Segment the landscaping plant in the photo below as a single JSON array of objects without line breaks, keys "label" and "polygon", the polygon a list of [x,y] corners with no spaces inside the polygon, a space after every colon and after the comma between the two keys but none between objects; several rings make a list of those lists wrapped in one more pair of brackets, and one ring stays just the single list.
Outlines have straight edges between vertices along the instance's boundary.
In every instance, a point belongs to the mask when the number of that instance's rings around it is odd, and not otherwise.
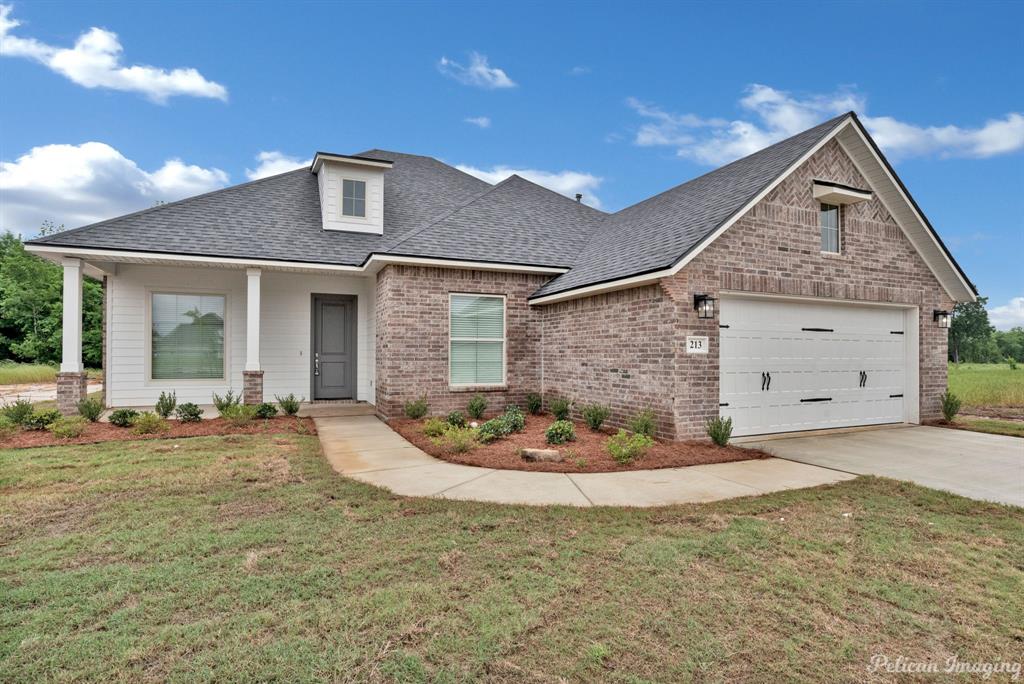
[{"label": "landscaping plant", "polygon": [[222,397],[216,393],[212,393],[212,401],[219,414],[223,416],[226,409],[229,409],[230,407],[240,405],[241,401],[241,395],[235,395],[232,390],[230,390]]},{"label": "landscaping plant", "polygon": [[525,426],[525,417],[521,410],[516,405],[509,405],[503,414],[484,423],[478,429],[478,437],[480,442],[487,443],[506,436],[514,432],[521,432]]},{"label": "landscaping plant", "polygon": [[505,411],[502,417],[506,424],[509,433],[516,432],[521,432],[525,427],[525,415],[518,406],[513,404],[506,407]]},{"label": "landscaping plant", "polygon": [[83,416],[69,416],[60,418],[49,425],[48,430],[56,437],[62,439],[71,439],[76,438],[82,435],[87,427],[88,421]]},{"label": "landscaping plant", "polygon": [[97,422],[103,411],[103,405],[101,401],[94,397],[87,397],[79,401],[77,407],[79,415],[91,422]]},{"label": "landscaping plant", "polygon": [[277,408],[272,403],[264,402],[255,406],[254,413],[256,417],[264,420],[275,417],[277,414]]},{"label": "landscaping plant", "polygon": [[527,410],[533,415],[538,415],[541,413],[543,405],[543,400],[540,394],[531,392],[526,395],[526,402]]},{"label": "landscaping plant", "polygon": [[109,418],[109,422],[115,426],[125,428],[130,427],[135,419],[139,414],[139,412],[133,409],[127,408],[120,408],[113,410]]},{"label": "landscaping plant", "polygon": [[644,409],[631,419],[628,423],[629,430],[635,433],[645,435],[649,437],[653,437],[656,430],[656,424],[653,411],[649,409]]},{"label": "landscaping plant", "polygon": [[31,402],[23,399],[18,399],[11,403],[4,405],[0,410],[0,414],[8,418],[14,423],[18,425],[23,425],[28,418],[33,414],[34,408]]},{"label": "landscaping plant", "polygon": [[478,443],[478,431],[471,428],[459,428],[447,426],[443,433],[431,439],[435,444],[443,447],[454,453],[465,453],[476,447]]},{"label": "landscaping plant", "polygon": [[33,412],[22,424],[26,430],[45,430],[53,423],[62,417],[60,412],[54,408],[49,410],[38,410]]},{"label": "landscaping plant", "polygon": [[0,440],[8,439],[18,432],[19,424],[13,421],[5,415],[0,414]]},{"label": "landscaping plant", "polygon": [[619,429],[617,433],[607,440],[605,447],[608,452],[616,462],[623,465],[630,463],[641,456],[649,448],[655,443],[651,437],[641,433],[629,433],[623,429]]},{"label": "landscaping plant", "polygon": [[411,419],[417,420],[424,417],[429,412],[429,404],[425,396],[423,396],[418,399],[405,403],[404,408],[404,412],[407,417]]},{"label": "landscaping plant", "polygon": [[220,414],[228,423],[234,427],[243,427],[251,423],[256,414],[256,410],[254,406],[238,404],[234,404],[225,408]]},{"label": "landscaping plant", "polygon": [[566,420],[557,420],[548,427],[545,433],[546,440],[548,444],[553,445],[563,444],[570,441],[575,441],[576,436],[573,422]]},{"label": "landscaping plant", "polygon": [[449,413],[445,421],[450,425],[456,427],[461,428],[466,426],[466,420],[464,415],[459,411],[456,410]]},{"label": "landscaping plant", "polygon": [[727,445],[731,437],[733,426],[732,418],[724,418],[720,417],[709,418],[706,422],[706,430],[713,443],[723,447]]},{"label": "landscaping plant", "polygon": [[476,393],[470,400],[467,405],[467,412],[473,419],[480,419],[482,418],[487,407],[487,403],[485,399],[482,395]]},{"label": "landscaping plant", "polygon": [[296,398],[293,392],[288,395],[283,397],[275,395],[275,398],[282,411],[287,415],[292,416],[297,414],[300,408],[301,403],[303,399]]},{"label": "landscaping plant", "polygon": [[940,396],[941,404],[941,409],[946,423],[952,423],[954,419],[959,412],[961,407],[961,400],[957,395],[950,393],[948,390]]},{"label": "landscaping plant", "polygon": [[589,428],[594,431],[600,431],[603,424],[610,414],[610,409],[606,406],[594,403],[584,406],[581,411],[583,417]]},{"label": "landscaping plant", "polygon": [[161,393],[155,405],[155,411],[160,417],[165,419],[169,417],[177,405],[176,392],[172,391],[171,393],[161,392]]},{"label": "landscaping plant", "polygon": [[175,412],[178,419],[181,423],[196,423],[202,421],[202,409],[196,404],[191,402],[187,402],[178,405]]},{"label": "landscaping plant", "polygon": [[452,426],[448,422],[438,418],[428,418],[423,425],[423,432],[427,437],[436,438],[441,436]]},{"label": "landscaping plant", "polygon": [[132,423],[133,432],[140,435],[161,433],[167,431],[170,427],[166,419],[153,412],[146,411],[138,414],[134,419]]},{"label": "landscaping plant", "polygon": [[549,410],[556,419],[560,421],[568,420],[571,408],[571,404],[567,399],[561,398],[554,398],[549,403]]}]

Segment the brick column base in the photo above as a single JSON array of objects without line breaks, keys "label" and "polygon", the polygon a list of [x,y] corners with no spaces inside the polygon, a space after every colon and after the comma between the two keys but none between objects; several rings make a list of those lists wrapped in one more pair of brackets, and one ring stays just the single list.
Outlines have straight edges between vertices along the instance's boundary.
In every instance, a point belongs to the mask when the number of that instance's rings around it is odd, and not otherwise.
[{"label": "brick column base", "polygon": [[251,405],[263,403],[263,381],[264,371],[249,371],[247,370],[243,372],[243,391],[242,395],[244,404]]},{"label": "brick column base", "polygon": [[59,372],[56,377],[56,400],[59,411],[64,415],[72,415],[78,413],[78,403],[87,396],[87,372]]}]

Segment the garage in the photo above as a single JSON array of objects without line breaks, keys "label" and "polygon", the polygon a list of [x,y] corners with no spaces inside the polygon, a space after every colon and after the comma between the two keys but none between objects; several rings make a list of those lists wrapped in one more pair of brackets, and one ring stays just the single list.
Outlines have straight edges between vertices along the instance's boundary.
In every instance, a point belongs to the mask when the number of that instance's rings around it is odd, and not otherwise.
[{"label": "garage", "polygon": [[751,435],[916,421],[916,357],[917,321],[915,309],[885,306],[868,306],[809,300],[722,296],[720,318],[720,415],[733,418],[735,436]]}]

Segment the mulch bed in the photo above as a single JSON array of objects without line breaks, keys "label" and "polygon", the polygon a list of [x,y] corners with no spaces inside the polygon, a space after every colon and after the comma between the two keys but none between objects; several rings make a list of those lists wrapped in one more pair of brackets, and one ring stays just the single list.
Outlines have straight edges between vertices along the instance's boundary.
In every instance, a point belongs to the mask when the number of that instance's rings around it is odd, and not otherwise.
[{"label": "mulch bed", "polygon": [[196,423],[181,423],[176,420],[168,420],[170,427],[165,433],[138,435],[130,428],[122,428],[103,422],[89,423],[81,437],[70,439],[59,439],[47,430],[33,431],[22,430],[11,437],[0,441],[0,449],[10,449],[95,443],[100,442],[151,439],[167,439],[206,436],[288,433],[316,435],[316,429],[312,419],[280,416],[266,420],[256,419],[248,425],[237,427],[220,418],[209,419]]},{"label": "mulch bed", "polygon": [[[389,425],[409,441],[427,453],[438,458],[459,464],[498,469],[570,473],[585,473],[657,469],[767,458],[769,454],[759,450],[742,448],[734,446],[719,447],[709,442],[687,441],[676,442],[658,441],[639,459],[627,465],[619,465],[604,448],[605,440],[616,431],[593,432],[583,423],[576,423],[576,441],[560,446],[546,445],[545,431],[554,419],[550,415],[534,416],[527,416],[525,430],[486,445],[480,445],[466,453],[454,453],[436,444],[422,432],[424,421],[403,419],[391,421]],[[521,448],[559,449],[565,458],[563,462],[534,462],[525,460],[518,454]]]}]

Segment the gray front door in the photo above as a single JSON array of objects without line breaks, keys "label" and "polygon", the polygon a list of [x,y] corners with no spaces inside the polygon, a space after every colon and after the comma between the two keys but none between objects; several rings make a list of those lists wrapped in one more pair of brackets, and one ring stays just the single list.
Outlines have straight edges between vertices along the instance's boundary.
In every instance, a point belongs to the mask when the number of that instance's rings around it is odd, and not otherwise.
[{"label": "gray front door", "polygon": [[312,395],[313,399],[346,399],[356,397],[356,297],[352,295],[313,295],[312,329]]}]

